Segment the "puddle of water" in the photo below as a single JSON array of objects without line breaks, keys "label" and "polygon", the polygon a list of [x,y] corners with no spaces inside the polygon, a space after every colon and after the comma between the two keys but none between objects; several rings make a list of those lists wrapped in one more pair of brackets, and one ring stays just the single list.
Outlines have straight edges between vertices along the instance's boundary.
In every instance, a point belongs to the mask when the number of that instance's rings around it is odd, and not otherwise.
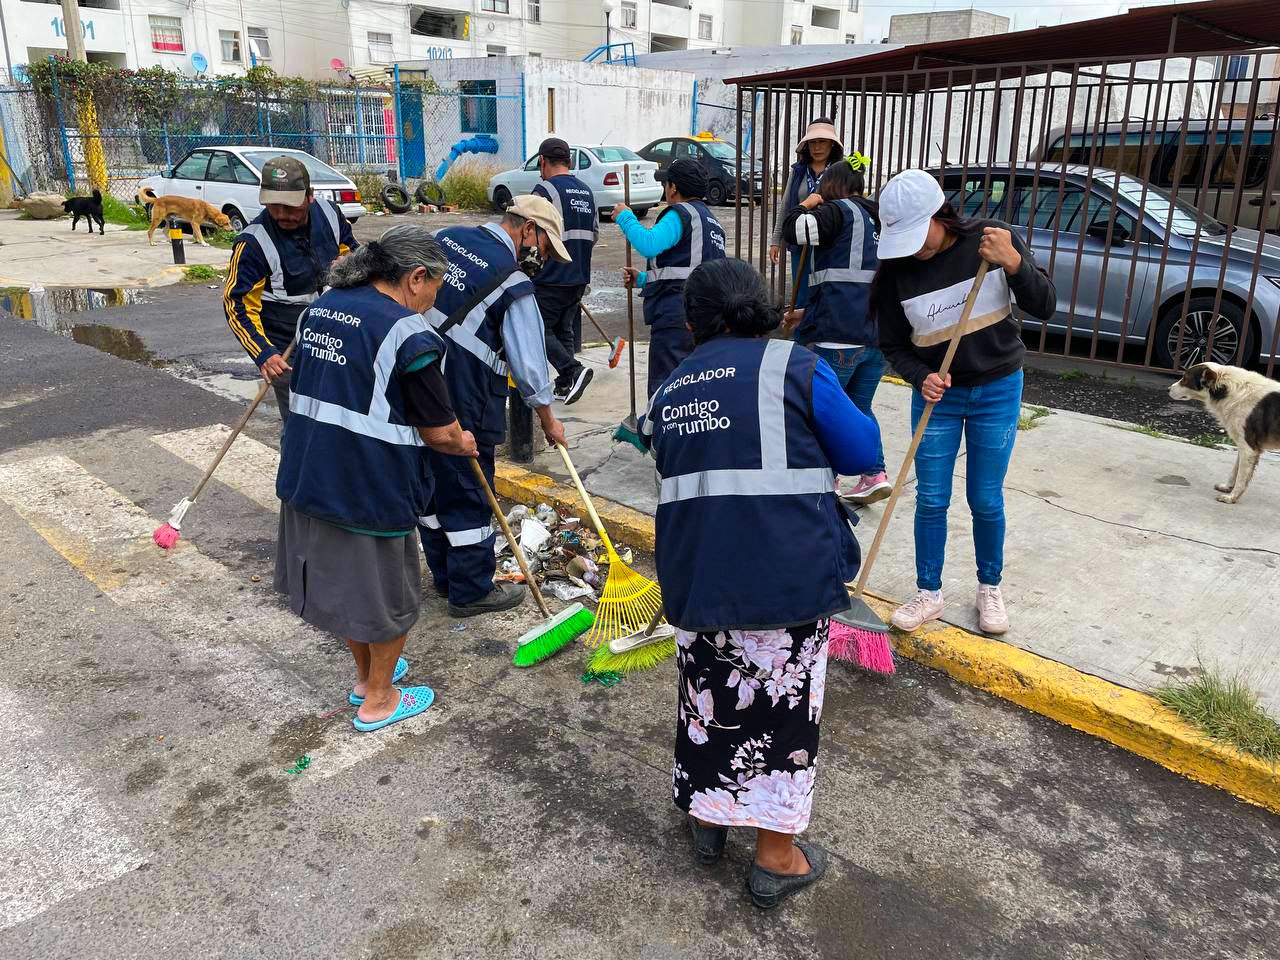
[{"label": "puddle of water", "polygon": [[149,301],[146,290],[138,288],[97,289],[73,287],[42,287],[38,285],[28,288],[0,288],[0,306],[19,318],[31,320],[42,328],[117,357],[157,368],[166,367],[168,363],[146,348],[138,334],[134,331],[105,324],[75,322],[73,318],[78,314]]}]

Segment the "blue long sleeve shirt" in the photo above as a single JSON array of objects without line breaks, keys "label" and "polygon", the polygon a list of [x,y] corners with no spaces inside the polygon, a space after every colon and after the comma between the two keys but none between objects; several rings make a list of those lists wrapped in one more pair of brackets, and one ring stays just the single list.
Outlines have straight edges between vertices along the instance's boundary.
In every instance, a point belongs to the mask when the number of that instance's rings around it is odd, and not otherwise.
[{"label": "blue long sleeve shirt", "polygon": [[[513,379],[522,398],[527,406],[534,408],[550,405],[553,401],[551,381],[545,349],[545,328],[534,295],[529,295],[513,301],[508,308],[502,327],[502,335],[505,357]],[[486,224],[485,228],[502,241],[515,254],[516,250],[508,234],[495,224]]]},{"label": "blue long sleeve shirt", "polygon": [[858,409],[842,388],[835,373],[826,361],[820,358],[816,366],[812,383],[812,403],[817,439],[836,473],[845,476],[855,476],[866,472],[874,466],[878,455],[880,435],[878,425]]},{"label": "blue long sleeve shirt", "polygon": [[[618,217],[616,222],[633,249],[641,256],[647,259],[651,259],[672,248],[680,241],[683,231],[683,223],[679,216],[660,216],[653,228],[645,228],[633,212],[628,208]],[[641,271],[636,282],[636,287],[643,287],[647,281],[647,271]]]}]

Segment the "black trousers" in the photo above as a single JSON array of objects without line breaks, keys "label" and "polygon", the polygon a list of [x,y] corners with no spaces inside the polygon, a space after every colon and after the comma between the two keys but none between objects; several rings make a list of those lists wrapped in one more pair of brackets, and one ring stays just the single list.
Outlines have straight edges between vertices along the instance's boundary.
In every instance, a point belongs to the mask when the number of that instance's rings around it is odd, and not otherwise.
[{"label": "black trousers", "polygon": [[550,364],[558,373],[554,384],[557,389],[567,388],[577,376],[583,365],[575,359],[575,331],[580,329],[580,307],[585,285],[564,286],[560,285],[535,285],[535,296],[544,324],[547,357]]}]

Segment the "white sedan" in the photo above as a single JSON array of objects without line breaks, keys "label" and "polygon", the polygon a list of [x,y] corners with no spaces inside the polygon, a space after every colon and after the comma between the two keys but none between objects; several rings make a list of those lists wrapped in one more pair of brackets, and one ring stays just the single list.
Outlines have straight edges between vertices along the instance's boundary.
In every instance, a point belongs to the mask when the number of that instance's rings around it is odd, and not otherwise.
[{"label": "white sedan", "polygon": [[353,222],[366,212],[355,184],[343,174],[308,153],[296,150],[254,146],[219,145],[195,148],[168,172],[141,180],[139,190],[149,186],[157,196],[181,196],[203,200],[226,214],[231,221],[233,230],[240,232],[264,210],[258,199],[263,165],[270,159],[281,156],[295,157],[307,167],[315,195],[336,202],[345,217]]},{"label": "white sedan", "polygon": [[[663,194],[662,185],[654,178],[659,164],[645,160],[636,153],[624,147],[603,145],[577,145],[570,148],[572,173],[592,189],[599,213],[609,213],[617,203],[624,201],[624,165],[629,165],[631,181],[630,204],[636,215],[643,219],[652,207],[661,202]],[[489,181],[488,196],[496,209],[504,211],[514,196],[528,194],[541,180],[538,170],[538,156],[534,155],[521,167],[497,174]]]}]

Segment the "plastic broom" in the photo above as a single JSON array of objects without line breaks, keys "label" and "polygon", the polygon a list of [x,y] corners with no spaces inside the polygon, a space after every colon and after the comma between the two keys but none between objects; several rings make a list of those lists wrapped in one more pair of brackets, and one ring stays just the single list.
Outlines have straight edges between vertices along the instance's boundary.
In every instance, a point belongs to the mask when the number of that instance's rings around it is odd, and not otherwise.
[{"label": "plastic broom", "polygon": [[[864,591],[888,527],[936,402],[928,402],[914,432],[866,559],[852,594],[850,610],[832,617],[828,649],[830,657],[854,663],[872,672],[890,674],[895,671],[888,627],[864,600]],[[964,334],[989,266],[985,260],[980,263],[959,320],[955,326],[938,373],[945,380],[961,339]]]},{"label": "plastic broom", "polygon": [[565,448],[557,443],[557,449],[587,509],[596,531],[605,545],[609,566],[607,577],[597,607],[595,622],[586,640],[587,646],[594,649],[603,643],[642,631],[661,610],[662,602],[659,585],[628,567],[619,556]]},{"label": "plastic broom", "polygon": [[604,339],[610,343],[611,350],[608,365],[610,369],[616,368],[627,345],[627,340],[623,336],[612,340],[602,326],[596,319],[584,303],[580,303],[580,308]]},{"label": "plastic broom", "polygon": [[610,672],[625,674],[652,668],[676,653],[675,628],[668,624],[660,624],[664,614],[660,608],[653,616],[645,630],[609,641],[599,647],[589,660],[588,669],[596,674]]},{"label": "plastic broom", "polygon": [[[264,398],[271,385],[264,381],[259,388],[255,398],[235,425],[211,464],[198,483],[189,497],[184,498],[175,505],[168,520],[153,532],[153,540],[161,548],[167,550],[172,549],[181,537],[181,525],[187,512],[193,505],[235,441]],[[282,355],[283,361],[287,364],[294,347],[294,343],[290,343]]]},{"label": "plastic broom", "polygon": [[546,621],[528,631],[519,638],[513,664],[519,667],[531,666],[549,657],[573,641],[592,625],[593,614],[580,603],[574,603],[557,614],[552,614],[534,576],[530,570],[522,547],[514,536],[489,483],[477,459],[467,458],[489,502],[491,509],[511,547],[514,555],[535,601]]}]

